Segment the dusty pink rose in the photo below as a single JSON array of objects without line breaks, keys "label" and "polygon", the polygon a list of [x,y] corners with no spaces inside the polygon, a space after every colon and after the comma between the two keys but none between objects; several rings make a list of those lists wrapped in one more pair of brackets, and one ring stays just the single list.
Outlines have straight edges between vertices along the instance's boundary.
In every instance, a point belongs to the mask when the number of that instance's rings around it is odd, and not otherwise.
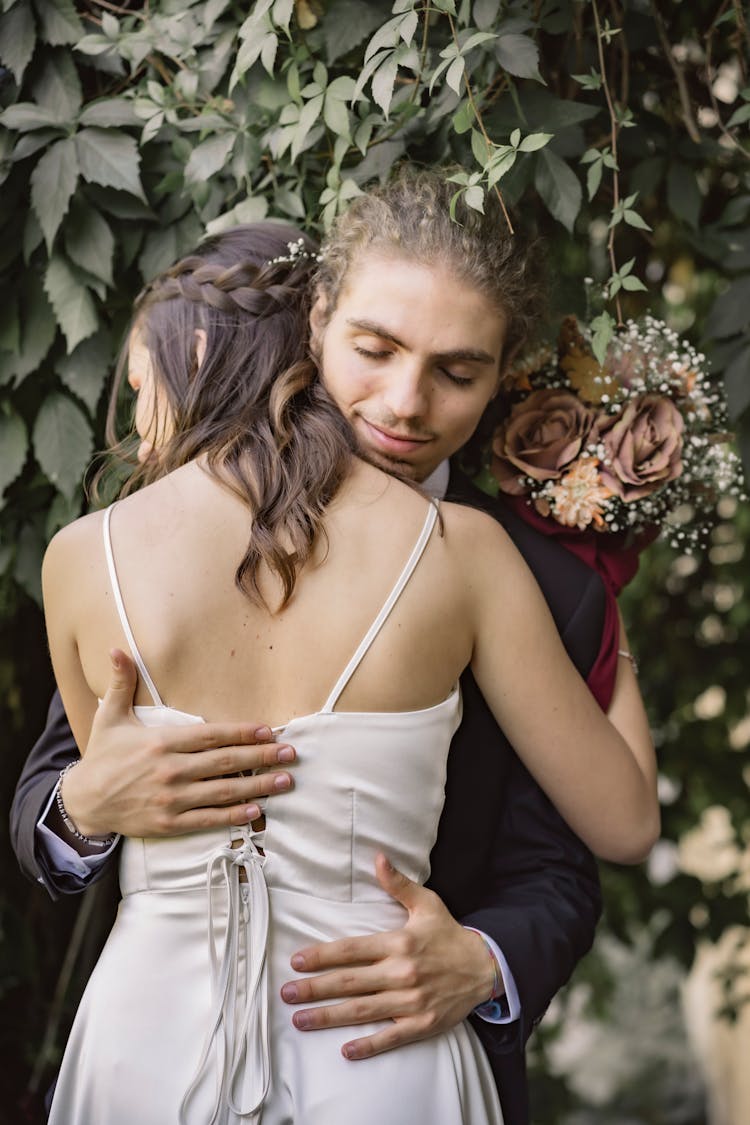
[{"label": "dusty pink rose", "polygon": [[492,472],[503,492],[518,495],[527,490],[518,480],[519,476],[527,476],[537,481],[556,480],[582,451],[595,417],[594,412],[583,405],[576,396],[564,390],[551,388],[535,391],[514,407],[509,416],[496,430],[493,441]]},{"label": "dusty pink rose", "polygon": [[682,436],[684,425],[682,416],[671,400],[657,394],[644,394],[629,401],[620,414],[599,418],[592,431],[591,440],[604,444],[604,456],[600,471],[601,482],[625,502],[636,501],[652,493],[665,484],[677,478],[682,472]]}]

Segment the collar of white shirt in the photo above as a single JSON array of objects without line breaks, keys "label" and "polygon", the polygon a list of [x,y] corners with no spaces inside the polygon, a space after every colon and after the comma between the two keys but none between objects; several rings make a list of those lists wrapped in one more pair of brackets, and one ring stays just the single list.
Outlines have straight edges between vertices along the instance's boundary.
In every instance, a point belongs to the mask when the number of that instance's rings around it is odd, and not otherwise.
[{"label": "collar of white shirt", "polygon": [[437,466],[437,467],[422,483],[422,487],[433,499],[440,500],[444,499],[448,489],[449,478],[450,474],[450,464],[447,458]]}]

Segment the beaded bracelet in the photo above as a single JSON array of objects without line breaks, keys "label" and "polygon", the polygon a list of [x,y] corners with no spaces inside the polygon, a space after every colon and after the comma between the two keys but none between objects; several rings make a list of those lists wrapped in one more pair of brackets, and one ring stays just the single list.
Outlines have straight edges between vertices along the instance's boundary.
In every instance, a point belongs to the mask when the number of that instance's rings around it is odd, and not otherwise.
[{"label": "beaded bracelet", "polygon": [[618,649],[616,654],[626,659],[631,663],[635,675],[638,675],[638,664],[636,659],[632,653],[628,650]]},{"label": "beaded bracelet", "polygon": [[88,845],[104,849],[110,847],[117,839],[116,832],[105,836],[86,836],[79,831],[70,817],[65,807],[62,796],[62,782],[68,771],[78,764],[81,759],[75,759],[67,764],[61,771],[55,789],[55,803],[64,825],[71,835]]}]

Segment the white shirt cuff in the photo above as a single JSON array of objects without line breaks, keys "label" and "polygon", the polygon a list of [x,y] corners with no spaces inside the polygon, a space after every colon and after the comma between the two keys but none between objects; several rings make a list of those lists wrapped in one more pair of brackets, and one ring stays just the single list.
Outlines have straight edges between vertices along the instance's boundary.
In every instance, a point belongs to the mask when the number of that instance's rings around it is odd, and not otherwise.
[{"label": "white shirt cuff", "polygon": [[59,837],[45,822],[56,795],[55,786],[36,826],[36,831],[52,867],[57,874],[71,874],[85,879],[108,858],[116,847],[120,837],[116,836],[111,846],[93,855],[80,855],[74,848]]},{"label": "white shirt cuff", "polygon": [[520,1000],[514,978],[509,966],[502,952],[496,942],[484,932],[473,927],[465,927],[479,934],[486,943],[496,960],[505,991],[505,995],[495,1000],[491,1000],[475,1007],[474,1013],[486,1022],[498,1024],[506,1024],[519,1020],[521,1013]]}]

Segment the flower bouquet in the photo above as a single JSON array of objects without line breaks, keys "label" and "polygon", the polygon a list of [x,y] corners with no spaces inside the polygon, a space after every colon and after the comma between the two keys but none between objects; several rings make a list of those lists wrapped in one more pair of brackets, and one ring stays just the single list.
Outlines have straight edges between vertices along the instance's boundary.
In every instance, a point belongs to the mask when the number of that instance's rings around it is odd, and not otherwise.
[{"label": "flower bouquet", "polygon": [[663,532],[675,546],[687,551],[702,544],[716,517],[716,504],[722,496],[742,497],[741,466],[726,429],[726,408],[720,388],[709,378],[706,359],[663,323],[647,315],[641,322],[630,321],[611,339],[602,364],[596,359],[590,339],[574,316],[564,318],[555,352],[547,348],[511,372],[506,383],[509,411],[494,433],[490,471],[500,490],[540,517],[574,533],[614,536],[623,547],[643,545]]},{"label": "flower bouquet", "polygon": [[518,515],[593,567],[604,580],[605,601],[601,647],[586,681],[603,709],[609,705],[616,678],[620,631],[616,596],[637,572],[640,551],[662,533],[686,553],[703,544],[716,517],[717,503],[722,496],[742,497],[741,461],[729,446],[724,398],[708,375],[706,359],[661,322],[647,316],[640,322],[629,321],[610,342],[601,364],[595,355],[591,337],[571,315],[562,322],[556,350],[546,348],[511,370],[504,388],[506,415],[493,435],[489,481]]}]

